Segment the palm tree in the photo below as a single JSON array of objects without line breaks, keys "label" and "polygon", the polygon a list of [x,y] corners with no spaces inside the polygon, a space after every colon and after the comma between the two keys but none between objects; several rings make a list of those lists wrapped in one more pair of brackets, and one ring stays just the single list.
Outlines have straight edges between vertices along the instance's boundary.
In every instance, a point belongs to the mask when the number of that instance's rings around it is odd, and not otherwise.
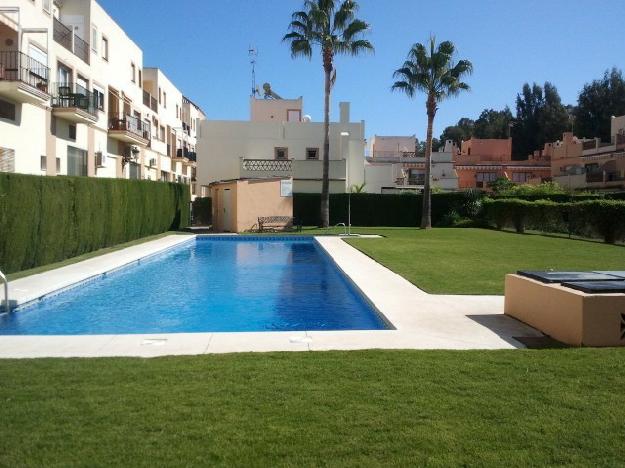
[{"label": "palm tree", "polygon": [[458,95],[461,91],[470,89],[469,85],[461,81],[464,76],[472,73],[472,63],[467,60],[454,61],[455,45],[449,41],[440,42],[437,47],[435,37],[431,36],[429,43],[429,51],[426,45],[418,43],[413,45],[403,66],[394,72],[393,77],[398,80],[393,84],[392,89],[402,91],[412,99],[419,90],[427,94],[426,107],[428,120],[425,159],[425,166],[426,170],[424,187],[421,229],[431,229],[431,163],[433,123],[440,102],[449,97]]},{"label": "palm tree", "polygon": [[321,202],[320,213],[322,227],[329,227],[329,135],[330,113],[330,95],[336,76],[334,65],[334,55],[347,54],[354,56],[367,51],[373,51],[373,45],[367,40],[362,38],[364,33],[369,31],[369,24],[355,17],[359,6],[355,0],[304,0],[303,10],[294,12],[289,27],[290,32],[285,35],[283,40],[290,42],[291,54],[293,58],[298,57],[312,58],[313,47],[318,46],[320,49],[325,77],[324,127],[323,166]]}]

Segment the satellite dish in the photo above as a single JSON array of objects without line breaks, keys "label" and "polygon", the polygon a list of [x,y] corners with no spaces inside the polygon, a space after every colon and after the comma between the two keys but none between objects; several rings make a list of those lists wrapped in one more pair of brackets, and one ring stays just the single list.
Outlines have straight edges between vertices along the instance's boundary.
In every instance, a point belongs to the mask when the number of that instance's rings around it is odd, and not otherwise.
[{"label": "satellite dish", "polygon": [[312,117],[309,115],[304,115],[302,119],[302,122],[306,123],[310,123],[312,121]]}]

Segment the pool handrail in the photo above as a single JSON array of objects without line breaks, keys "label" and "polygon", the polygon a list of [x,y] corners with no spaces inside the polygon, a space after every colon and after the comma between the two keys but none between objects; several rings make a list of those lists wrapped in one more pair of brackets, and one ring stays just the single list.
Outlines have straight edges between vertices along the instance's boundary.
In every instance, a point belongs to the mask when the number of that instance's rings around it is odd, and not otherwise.
[{"label": "pool handrail", "polygon": [[0,281],[3,282],[4,286],[5,306],[5,310],[8,315],[10,312],[10,306],[8,290],[8,281],[6,276],[0,270]]}]

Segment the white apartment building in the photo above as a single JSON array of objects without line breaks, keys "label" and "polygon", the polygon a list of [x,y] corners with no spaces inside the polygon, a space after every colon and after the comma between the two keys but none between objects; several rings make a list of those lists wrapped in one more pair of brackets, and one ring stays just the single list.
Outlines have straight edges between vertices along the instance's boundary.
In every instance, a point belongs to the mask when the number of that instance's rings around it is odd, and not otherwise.
[{"label": "white apartment building", "polygon": [[[417,156],[416,147],[418,142],[415,136],[382,136],[374,135],[370,141],[368,158],[366,158],[365,175],[366,191],[370,193],[395,193],[403,191],[415,191],[422,190],[425,182],[425,156]],[[445,191],[451,191],[458,190],[458,176],[454,166],[454,159],[459,150],[452,141],[448,140],[439,150],[432,153],[431,166],[432,187]]]},{"label": "white apartment building", "polygon": [[[310,117],[303,114],[303,99],[259,99],[252,97],[250,103],[250,121],[228,121],[202,120],[197,146],[198,158],[197,176],[202,196],[208,196],[209,183],[226,180],[283,177],[291,177],[293,181],[293,191],[297,193],[321,193],[324,132],[322,122],[312,122]],[[331,193],[345,193],[351,185],[364,183],[365,122],[350,122],[350,103],[340,103],[340,121],[330,123],[330,162],[329,173]]]},{"label": "white apartment building", "polygon": [[143,67],[143,52],[95,0],[0,0],[0,170],[39,175],[63,175],[147,179],[190,183],[194,177],[197,121],[203,117],[201,110],[182,95],[160,70]]}]

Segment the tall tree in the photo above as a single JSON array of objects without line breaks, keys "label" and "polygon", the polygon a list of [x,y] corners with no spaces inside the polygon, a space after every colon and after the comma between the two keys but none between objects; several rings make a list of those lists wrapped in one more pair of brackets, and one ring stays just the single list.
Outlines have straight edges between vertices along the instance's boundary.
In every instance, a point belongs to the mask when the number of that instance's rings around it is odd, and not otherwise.
[{"label": "tall tree", "polygon": [[321,53],[325,80],[324,87],[324,128],[323,164],[321,203],[320,209],[321,227],[329,227],[329,137],[330,115],[330,94],[336,78],[334,63],[335,56],[346,54],[356,56],[363,52],[370,52],[374,50],[373,45],[363,37],[370,29],[369,24],[355,17],[359,7],[355,0],[305,0],[301,11],[293,12],[288,34],[284,36],[283,40],[289,42],[292,57],[303,57],[311,59],[314,47],[319,47]]},{"label": "tall tree", "polygon": [[402,67],[396,70],[393,75],[396,80],[391,89],[404,92],[409,98],[414,98],[418,91],[425,92],[426,98],[427,128],[425,162],[426,171],[423,198],[421,228],[426,229],[431,228],[431,159],[433,136],[433,124],[439,103],[447,98],[458,95],[461,91],[470,89],[469,85],[461,80],[467,75],[471,73],[473,68],[471,62],[467,60],[454,61],[455,47],[451,41],[444,41],[437,45],[433,35],[427,45],[417,43],[412,46]]},{"label": "tall tree", "polygon": [[473,135],[475,122],[471,119],[462,117],[456,125],[446,127],[440,137],[441,142],[446,142],[444,141],[450,140],[454,141],[456,145],[460,146],[461,142],[470,139]]},{"label": "tall tree", "polygon": [[516,105],[516,118],[512,127],[513,147],[513,156],[517,159],[525,159],[535,150],[542,149],[545,143],[561,138],[563,132],[569,128],[569,115],[566,108],[562,103],[556,87],[547,81],[543,87],[535,83],[531,86],[527,83],[524,84],[521,94],[517,94]]},{"label": "tall tree", "polygon": [[621,70],[614,68],[610,70],[606,70],[602,78],[585,84],[578,98],[578,105],[574,112],[574,131],[578,136],[590,138],[600,138],[605,141],[610,141],[610,122],[611,116],[625,115],[625,82]]},{"label": "tall tree", "polygon": [[484,109],[478,118],[475,122],[473,137],[484,139],[504,139],[510,137],[510,125],[513,119],[510,109],[506,106],[503,110],[499,111],[492,109]]}]

